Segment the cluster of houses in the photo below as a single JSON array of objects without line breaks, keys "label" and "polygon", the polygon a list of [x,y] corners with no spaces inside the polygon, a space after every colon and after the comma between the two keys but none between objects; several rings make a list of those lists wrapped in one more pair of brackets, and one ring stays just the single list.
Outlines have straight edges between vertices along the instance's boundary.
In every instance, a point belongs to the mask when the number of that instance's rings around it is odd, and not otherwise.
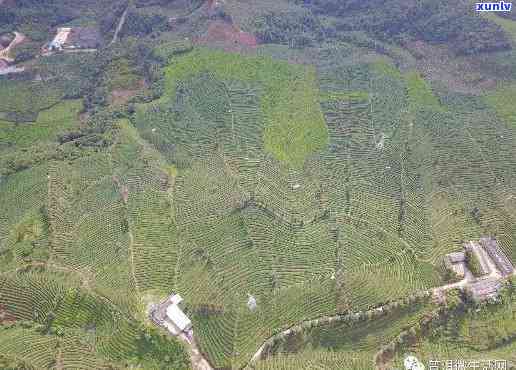
[{"label": "cluster of houses", "polygon": [[[489,237],[482,237],[479,242],[473,241],[464,244],[464,251],[451,253],[445,256],[445,263],[446,267],[455,273],[457,277],[463,279],[465,289],[470,292],[473,299],[479,301],[496,298],[503,285],[502,280],[507,277],[514,274],[514,267],[503,251],[500,247],[496,239]],[[475,254],[478,259],[481,276],[475,278],[468,268],[466,254],[468,251]]]},{"label": "cluster of houses", "polygon": [[[100,47],[103,41],[99,29],[95,27],[61,27],[57,29],[56,34],[52,40],[44,45],[41,50],[42,55],[48,55],[54,52],[63,51],[71,52],[76,51],[94,51]],[[0,36],[0,75],[4,75],[12,73],[23,72],[24,67],[18,67],[14,64],[15,60],[9,55],[12,48],[25,40],[25,36],[15,31],[15,36],[14,40],[9,39],[4,35]]]}]

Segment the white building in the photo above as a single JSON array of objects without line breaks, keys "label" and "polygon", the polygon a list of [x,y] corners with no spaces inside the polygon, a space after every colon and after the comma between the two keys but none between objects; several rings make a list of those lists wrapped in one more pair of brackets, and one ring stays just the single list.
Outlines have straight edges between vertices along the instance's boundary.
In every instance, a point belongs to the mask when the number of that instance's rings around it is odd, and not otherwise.
[{"label": "white building", "polygon": [[250,311],[255,311],[257,307],[257,302],[255,297],[249,294],[248,295],[248,300],[247,305]]},{"label": "white building", "polygon": [[180,295],[176,294],[176,295],[171,296],[169,300],[170,304],[166,310],[167,318],[182,332],[189,330],[192,326],[190,319],[186,316],[178,305],[183,300]]},{"label": "white building", "polygon": [[72,29],[68,27],[63,27],[65,28],[58,28],[57,33],[53,40],[50,42],[49,47],[50,50],[62,50],[64,45],[66,42]]}]

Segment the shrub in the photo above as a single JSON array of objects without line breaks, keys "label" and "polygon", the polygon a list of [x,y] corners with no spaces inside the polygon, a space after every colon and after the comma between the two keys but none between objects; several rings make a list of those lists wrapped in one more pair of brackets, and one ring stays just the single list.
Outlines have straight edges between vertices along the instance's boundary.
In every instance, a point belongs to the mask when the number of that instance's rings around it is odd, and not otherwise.
[{"label": "shrub", "polygon": [[140,14],[136,12],[132,11],[127,15],[127,19],[121,32],[121,37],[135,36],[139,36],[139,37],[148,35],[153,32],[166,30],[167,24],[167,17],[160,15],[148,15]]},{"label": "shrub", "polygon": [[472,251],[467,249],[466,254],[466,263],[468,268],[472,273],[475,277],[479,277],[483,275],[486,272],[484,272],[478,259],[476,254]]},{"label": "shrub", "polygon": [[259,19],[255,25],[257,29],[256,33],[261,42],[266,43],[275,43],[288,44],[294,47],[303,47],[311,45],[313,41],[320,40],[324,37],[324,28],[317,17],[316,17],[309,11],[301,12],[270,13]]},{"label": "shrub", "polygon": [[14,50],[15,58],[14,56],[15,62],[16,63],[20,63],[29,60],[34,59],[39,52],[39,43],[35,42],[30,42],[26,43],[23,43],[17,46]]}]

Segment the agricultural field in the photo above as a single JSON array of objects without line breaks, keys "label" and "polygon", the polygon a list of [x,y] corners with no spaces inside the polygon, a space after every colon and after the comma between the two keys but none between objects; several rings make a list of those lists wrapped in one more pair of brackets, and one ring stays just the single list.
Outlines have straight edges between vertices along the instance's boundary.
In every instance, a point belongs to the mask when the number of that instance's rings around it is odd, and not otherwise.
[{"label": "agricultural field", "polygon": [[[406,349],[406,353],[416,354],[419,358],[442,360],[449,359],[456,359],[465,361],[504,360],[508,362],[508,368],[514,367],[516,362],[514,342],[514,286],[505,292],[502,299],[498,304],[484,305],[465,312],[459,312],[453,320],[448,320],[436,327],[431,335],[424,339],[414,343]],[[402,356],[393,361],[393,366],[399,366]]]},{"label": "agricultural field", "polygon": [[[0,369],[201,369],[200,358],[214,369],[402,369],[404,355],[506,359],[515,362],[514,286],[507,282],[498,300],[480,303],[457,291],[438,302],[432,296],[433,289],[449,283],[442,265],[444,254],[460,251],[464,242],[493,235],[508,259],[516,263],[516,129],[513,20],[496,16],[474,17],[462,12],[463,0],[453,11],[453,23],[441,5],[424,10],[428,2],[389,0],[370,15],[358,12],[372,0],[353,8],[348,1],[147,1],[86,1],[75,8],[71,2],[0,1],[0,34],[22,31],[38,49],[52,38],[57,27],[89,26],[98,30],[105,41],[96,52],[53,52],[20,62],[26,71],[0,76]],[[192,331],[174,337],[157,324],[151,311],[173,293],[181,294],[184,313],[191,320]],[[492,45],[475,33],[481,28],[498,41]],[[410,10],[411,23],[401,22],[403,10]]]}]

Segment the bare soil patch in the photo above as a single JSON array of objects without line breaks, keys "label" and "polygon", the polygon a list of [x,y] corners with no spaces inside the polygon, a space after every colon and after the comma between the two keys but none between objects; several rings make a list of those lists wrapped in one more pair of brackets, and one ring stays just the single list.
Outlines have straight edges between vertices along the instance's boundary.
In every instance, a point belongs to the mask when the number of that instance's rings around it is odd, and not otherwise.
[{"label": "bare soil patch", "polygon": [[110,104],[115,105],[121,105],[128,102],[129,100],[137,94],[139,90],[117,89],[116,89],[111,92],[110,100]]},{"label": "bare soil patch", "polygon": [[9,45],[9,46],[4,49],[0,51],[0,59],[4,59],[8,62],[13,62],[14,60],[10,55],[11,50],[18,45],[26,40],[26,37],[22,34],[18,32],[13,32],[15,33],[15,37]]},{"label": "bare soil patch", "polygon": [[256,37],[250,33],[242,31],[233,24],[218,20],[216,21],[210,21],[206,34],[194,41],[201,44],[220,46],[227,51],[240,51],[252,49],[256,49],[258,42]]},{"label": "bare soil patch", "polygon": [[8,312],[6,306],[2,304],[0,304],[0,325],[11,323],[15,322],[16,320],[15,316]]},{"label": "bare soil patch", "polygon": [[137,89],[113,89],[109,98],[109,103],[113,105],[121,105],[126,103],[133,97],[139,93],[142,89],[146,88],[146,82],[142,79],[137,82]]}]

